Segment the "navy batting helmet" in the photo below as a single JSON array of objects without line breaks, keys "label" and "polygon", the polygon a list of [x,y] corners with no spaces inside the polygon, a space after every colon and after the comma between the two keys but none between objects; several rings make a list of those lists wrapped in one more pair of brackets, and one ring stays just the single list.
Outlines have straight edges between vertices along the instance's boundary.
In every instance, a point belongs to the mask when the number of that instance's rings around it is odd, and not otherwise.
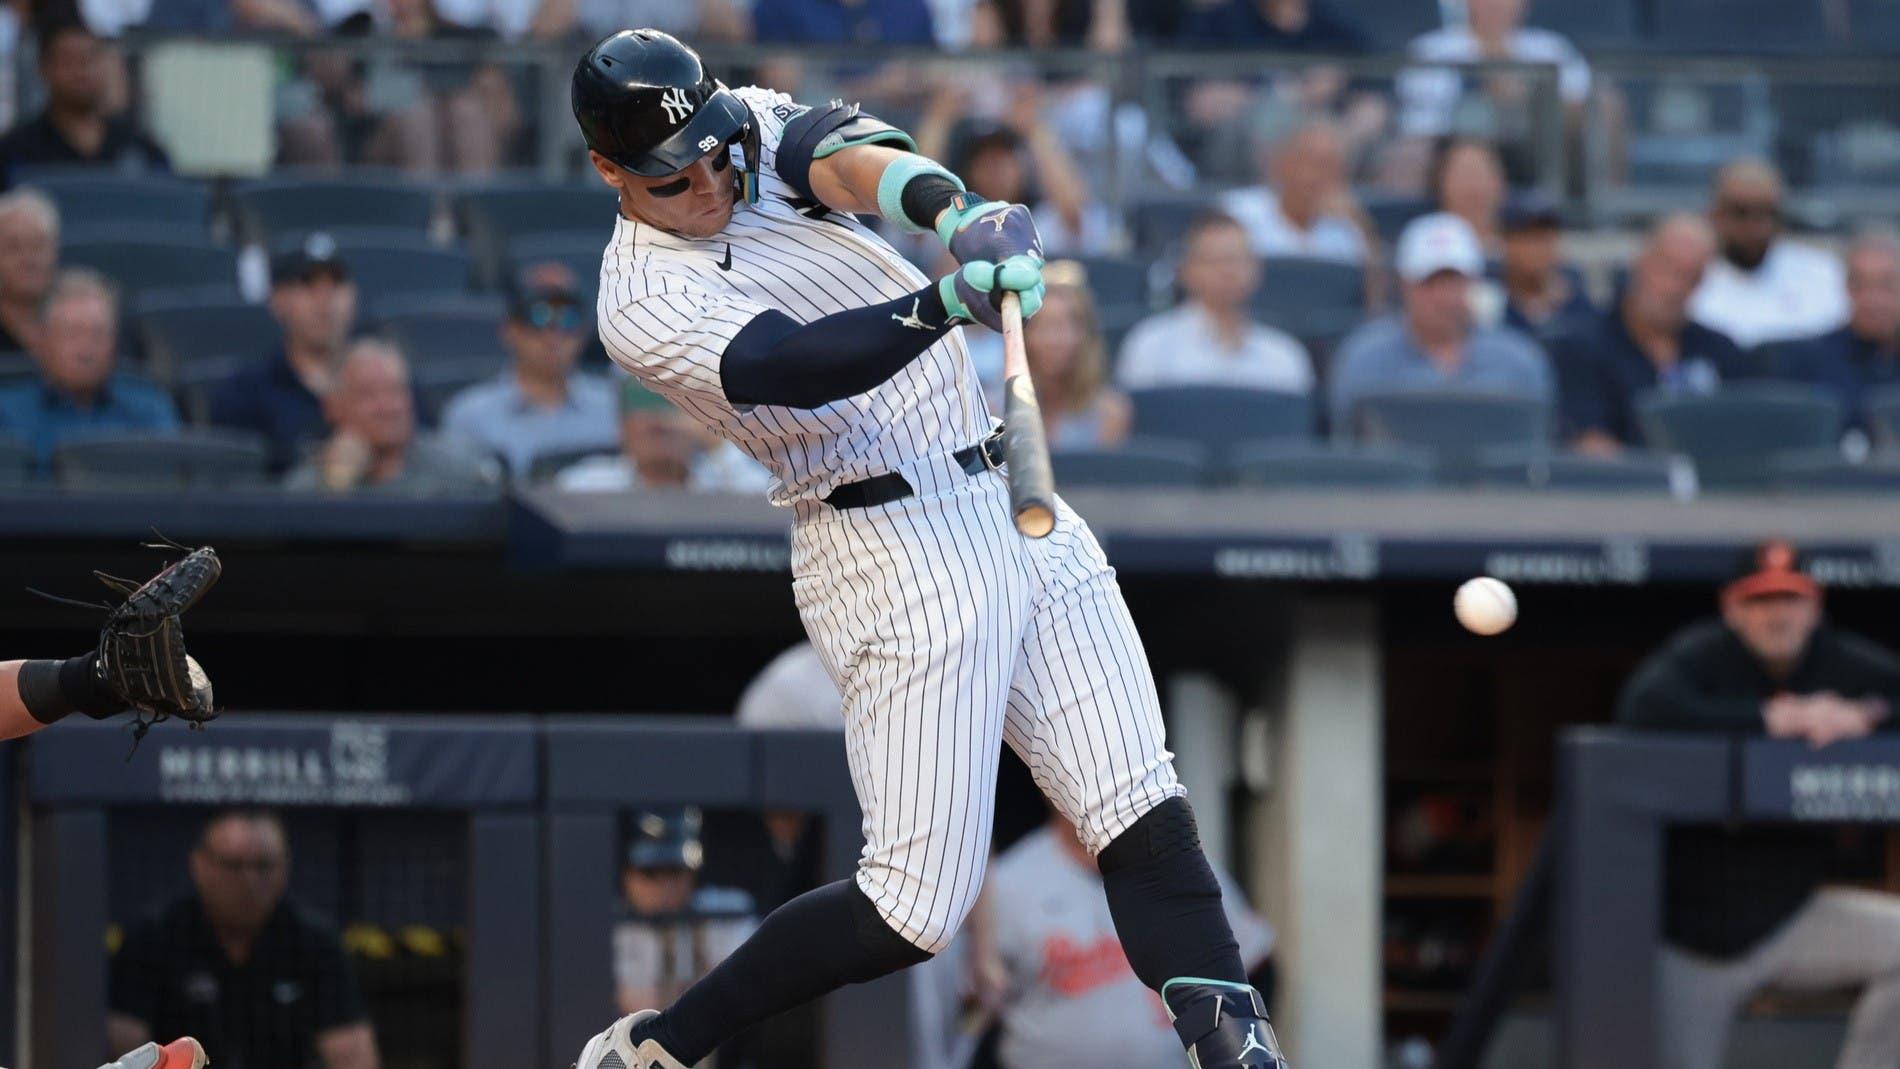
[{"label": "navy batting helmet", "polygon": [[707,71],[698,53],[673,37],[654,29],[620,30],[597,43],[579,60],[571,81],[571,105],[588,147],[627,171],[649,178],[677,173],[709,153],[737,143],[745,155],[741,176],[746,200],[755,202],[759,146],[758,126],[746,104]]}]

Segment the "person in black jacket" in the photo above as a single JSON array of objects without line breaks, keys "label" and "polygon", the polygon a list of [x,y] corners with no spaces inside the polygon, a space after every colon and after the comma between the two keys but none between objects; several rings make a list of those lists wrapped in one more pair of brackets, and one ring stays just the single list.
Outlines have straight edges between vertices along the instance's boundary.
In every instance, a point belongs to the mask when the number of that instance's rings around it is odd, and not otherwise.
[{"label": "person in black jacket", "polygon": [[286,896],[291,853],[281,820],[266,810],[224,810],[209,818],[188,861],[194,889],[128,931],[108,970],[106,1025],[112,1049],[134,1048],[155,1038],[195,1035],[218,1069],[378,1069],[380,1062],[372,1025],[351,965],[337,932]]},{"label": "person in black jacket", "polygon": [[[1823,886],[1836,859],[1835,837],[1825,829],[1757,828],[1678,828],[1669,832],[1659,1017],[1665,1069],[1718,1069],[1730,1022],[1748,998],[1762,987],[1825,989],[1863,985],[1837,1065],[1844,1069],[1900,1066],[1900,896]],[[1821,589],[1788,543],[1770,542],[1758,547],[1721,594],[1721,618],[1690,625],[1646,661],[1628,681],[1619,704],[1618,720],[1635,728],[1772,736],[1820,746],[1900,727],[1893,714],[1900,705],[1900,658],[1867,639],[1829,627],[1823,619]]]}]

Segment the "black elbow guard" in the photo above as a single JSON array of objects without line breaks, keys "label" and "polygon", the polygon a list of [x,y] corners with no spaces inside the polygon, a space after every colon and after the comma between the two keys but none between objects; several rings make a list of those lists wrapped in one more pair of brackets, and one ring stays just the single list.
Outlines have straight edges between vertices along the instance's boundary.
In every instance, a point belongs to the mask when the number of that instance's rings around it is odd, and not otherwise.
[{"label": "black elbow guard", "polygon": [[915,143],[908,134],[862,111],[859,104],[846,105],[836,99],[826,106],[809,108],[796,115],[784,125],[776,154],[775,168],[780,178],[807,200],[818,201],[810,183],[810,169],[813,163],[845,148],[864,144],[889,143],[909,151],[915,151]]}]

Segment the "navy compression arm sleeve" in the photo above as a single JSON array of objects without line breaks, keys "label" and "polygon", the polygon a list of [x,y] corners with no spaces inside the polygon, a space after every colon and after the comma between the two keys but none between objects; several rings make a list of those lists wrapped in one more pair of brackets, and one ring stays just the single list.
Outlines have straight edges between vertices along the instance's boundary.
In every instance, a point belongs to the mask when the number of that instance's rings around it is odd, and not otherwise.
[{"label": "navy compression arm sleeve", "polygon": [[934,286],[889,302],[840,312],[802,325],[775,309],[758,314],[734,336],[725,349],[722,365],[723,390],[734,405],[766,405],[811,409],[861,393],[886,381],[946,333],[949,326],[943,303]]}]

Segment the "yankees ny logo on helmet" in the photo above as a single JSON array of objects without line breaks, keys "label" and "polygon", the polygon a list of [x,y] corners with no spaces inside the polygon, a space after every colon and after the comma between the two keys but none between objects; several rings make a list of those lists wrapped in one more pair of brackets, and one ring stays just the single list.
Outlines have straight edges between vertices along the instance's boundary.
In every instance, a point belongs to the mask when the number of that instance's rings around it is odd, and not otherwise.
[{"label": "yankees ny logo on helmet", "polygon": [[677,87],[669,90],[662,98],[661,104],[670,123],[677,125],[690,115],[692,111],[692,106],[686,98],[683,90]]}]

